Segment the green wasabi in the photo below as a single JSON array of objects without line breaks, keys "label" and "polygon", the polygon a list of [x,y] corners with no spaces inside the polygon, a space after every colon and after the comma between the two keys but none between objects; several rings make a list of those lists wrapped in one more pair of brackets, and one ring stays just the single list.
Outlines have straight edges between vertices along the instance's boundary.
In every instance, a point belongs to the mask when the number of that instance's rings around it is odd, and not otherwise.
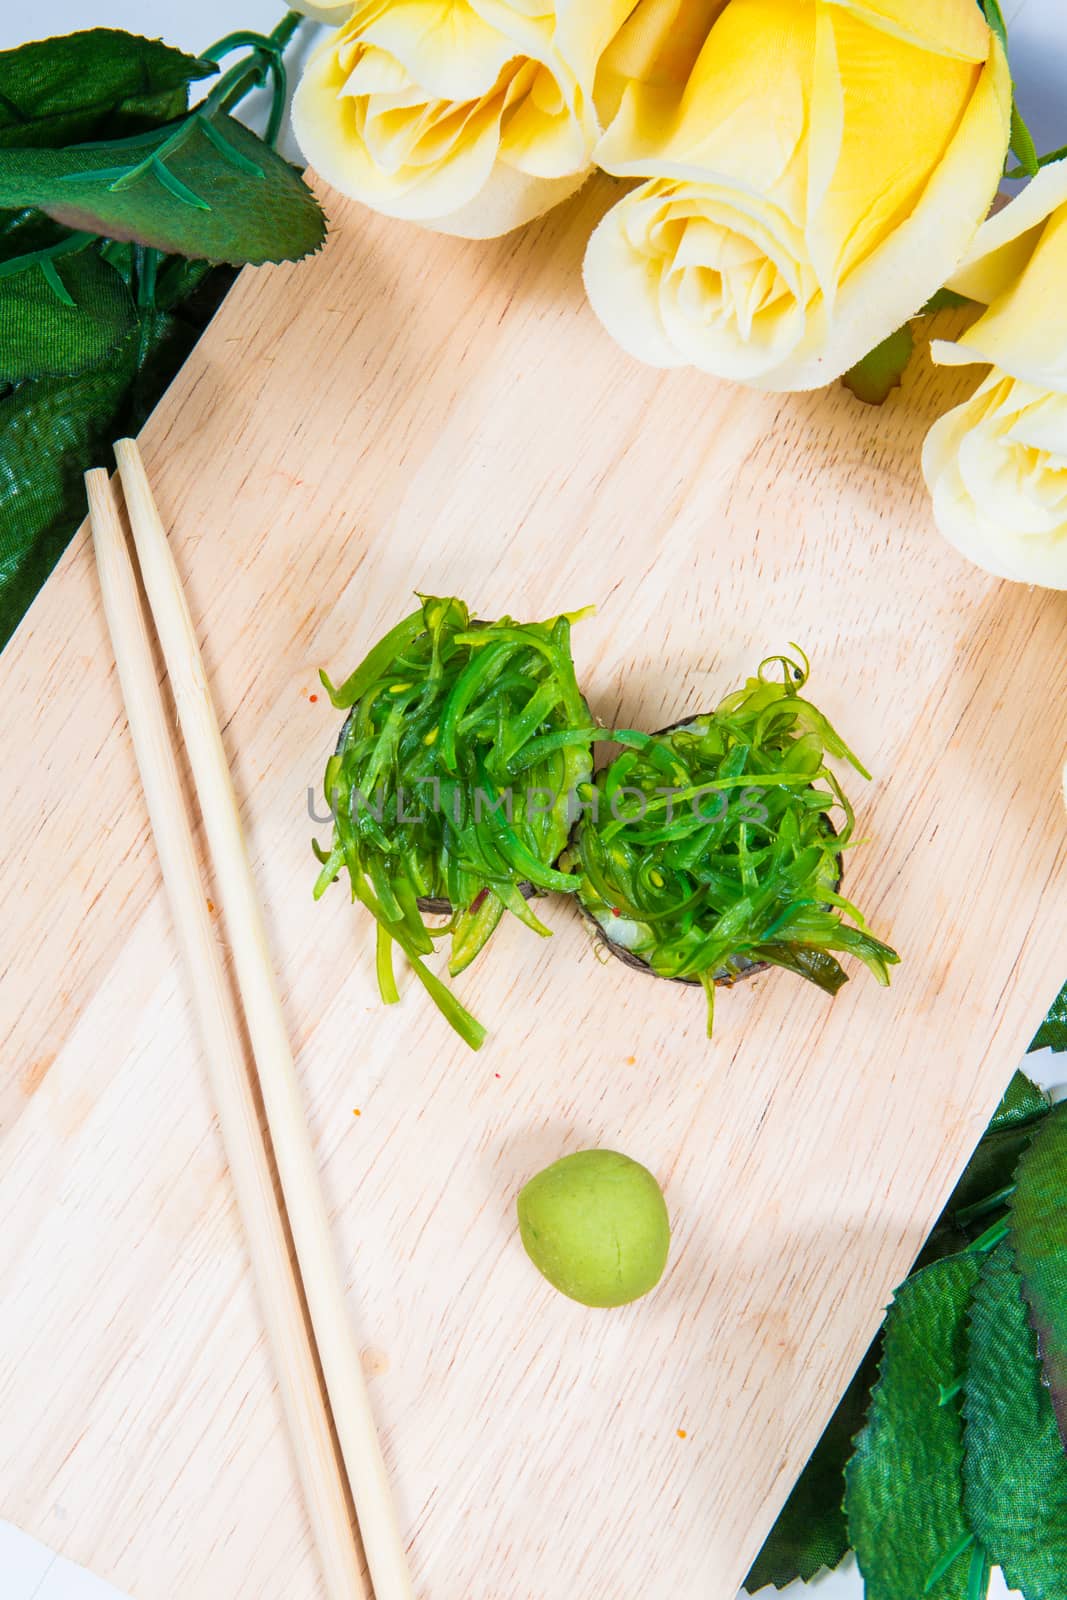
[{"label": "green wasabi", "polygon": [[621,1153],[591,1149],[562,1158],[531,1179],[521,1191],[517,1202],[520,1233],[527,1254],[544,1277],[564,1295],[590,1307],[611,1307],[628,1303],[648,1293],[660,1280],[668,1258],[670,1229],[665,1200],[656,1180],[646,1168]]}]

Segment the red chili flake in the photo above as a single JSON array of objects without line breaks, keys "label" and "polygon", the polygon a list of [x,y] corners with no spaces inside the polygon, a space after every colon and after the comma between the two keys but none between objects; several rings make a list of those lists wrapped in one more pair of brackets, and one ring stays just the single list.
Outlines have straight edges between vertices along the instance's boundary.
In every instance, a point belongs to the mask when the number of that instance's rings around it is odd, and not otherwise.
[{"label": "red chili flake", "polygon": [[311,693],[308,698],[311,704],[317,703],[319,696],[315,693]]},{"label": "red chili flake", "polygon": [[214,903],[211,899],[207,899],[206,904],[208,912],[212,916],[215,912],[215,907]]},{"label": "red chili flake", "polygon": [[502,1075],[498,1072],[497,1071],[494,1075],[495,1079],[500,1079]]},{"label": "red chili flake", "polygon": [[488,888],[483,888],[475,897],[471,904],[471,912],[474,913],[478,911],[485,901],[488,895]]},{"label": "red chili flake", "polygon": [[621,912],[619,908],[613,907],[609,909],[611,909],[611,914],[616,917],[620,916]]}]

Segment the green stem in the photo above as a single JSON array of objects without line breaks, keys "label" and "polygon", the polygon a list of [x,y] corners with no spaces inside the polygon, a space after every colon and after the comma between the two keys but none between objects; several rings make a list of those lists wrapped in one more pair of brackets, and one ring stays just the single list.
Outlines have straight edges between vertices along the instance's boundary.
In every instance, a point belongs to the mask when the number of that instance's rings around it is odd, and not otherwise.
[{"label": "green stem", "polygon": [[276,51],[280,53],[285,49],[305,20],[300,12],[290,9],[271,32],[270,37]]},{"label": "green stem", "polygon": [[218,41],[199,54],[203,60],[217,61],[227,54],[239,48],[266,49],[280,52],[286,48],[304,19],[300,12],[289,9],[269,35],[249,30],[236,30]]},{"label": "green stem", "polygon": [[[110,179],[109,192],[119,192],[133,186],[149,172],[158,169],[168,156],[179,150],[189,137],[196,122],[196,114],[183,119],[160,145],[151,148],[145,157],[127,168],[118,170],[117,175],[112,176],[112,168],[95,173],[98,180]],[[90,172],[74,175],[88,179],[94,175]]]},{"label": "green stem", "polygon": [[44,267],[45,263],[52,263],[63,256],[81,251],[94,242],[96,235],[86,232],[75,232],[49,247],[14,257],[0,263],[0,279],[18,274],[35,266]]},{"label": "green stem", "polygon": [[959,1378],[950,1385],[939,1385],[939,1408],[950,1404],[962,1391],[964,1387],[964,1379]]},{"label": "green stem", "polygon": [[74,309],[76,303],[60,277],[52,259],[47,257],[40,264],[40,269],[44,278],[55,297],[65,306],[69,309]]},{"label": "green stem", "polygon": [[276,145],[285,115],[288,91],[288,83],[287,74],[283,58],[278,55],[271,58],[270,69],[273,82],[271,106],[264,134],[265,142],[273,149]]},{"label": "green stem", "polygon": [[267,35],[248,30],[238,30],[224,37],[199,54],[202,59],[216,63],[226,55],[242,48],[260,50],[268,45]]},{"label": "green stem", "polygon": [[203,53],[205,59],[216,60],[238,48],[251,48],[251,55],[225,72],[198,109],[207,118],[217,111],[229,112],[251,89],[262,86],[269,72],[273,81],[272,100],[264,142],[274,147],[284,117],[287,89],[287,78],[283,59],[284,51],[305,19],[297,11],[288,11],[269,35],[240,31],[230,34]]},{"label": "green stem", "polygon": [[991,1574],[990,1563],[983,1548],[976,1543],[972,1549],[971,1560],[967,1588],[967,1600],[984,1600],[988,1593],[989,1582]]},{"label": "green stem", "polygon": [[138,244],[134,246],[138,310],[142,312],[155,309],[156,301],[156,288],[158,268],[163,255],[159,250]]},{"label": "green stem", "polygon": [[966,1226],[971,1222],[1006,1204],[1016,1190],[1016,1184],[1010,1184],[986,1198],[961,1209],[956,1215],[956,1221],[961,1226]]},{"label": "green stem", "polygon": [[257,49],[247,59],[237,63],[221,76],[214,88],[197,109],[207,118],[219,111],[228,112],[251,90],[262,85],[268,69],[268,58],[262,49]]},{"label": "green stem", "polygon": [[924,1594],[928,1594],[948,1571],[959,1557],[972,1547],[975,1542],[975,1536],[972,1532],[968,1532],[959,1539],[940,1559],[932,1570],[924,1585]]},{"label": "green stem", "polygon": [[[1046,154],[1038,159],[1037,164],[1038,169],[1057,163],[1067,158],[1067,145]],[[1006,171],[1004,175],[1007,179],[1014,180],[1030,177],[1032,175],[1025,166],[1021,166]]]},{"label": "green stem", "polygon": [[985,1254],[994,1249],[1010,1233],[1010,1223],[1005,1219],[995,1224],[978,1238],[970,1248],[974,1253]]},{"label": "green stem", "polygon": [[392,960],[392,949],[393,941],[383,922],[377,922],[377,942],[376,963],[377,975],[381,997],[386,1004],[397,1004],[400,998],[396,983]]},{"label": "green stem", "polygon": [[156,281],[161,253],[152,247],[136,243],[133,248],[133,263],[136,287],[136,300],[139,317],[139,335],[136,367],[139,374],[144,365],[151,336],[156,298]]},{"label": "green stem", "polygon": [[[205,54],[211,59],[241,45],[250,45],[252,54],[226,71],[203,101],[181,120],[161,145],[151,147],[143,159],[128,167],[70,175],[68,182],[83,179],[108,180],[112,193],[131,187],[149,172],[182,202],[209,211],[211,205],[176,178],[166,166],[166,158],[177,151],[199,126],[218,148],[230,147],[209,121],[216,112],[228,113],[252,88],[262,85],[269,73],[273,80],[273,94],[267,129],[267,142],[274,147],[285,111],[287,80],[282,57],[285,48],[302,19],[297,12],[288,12],[269,37],[253,33],[233,33]],[[227,159],[248,171],[249,163],[231,150]]]}]

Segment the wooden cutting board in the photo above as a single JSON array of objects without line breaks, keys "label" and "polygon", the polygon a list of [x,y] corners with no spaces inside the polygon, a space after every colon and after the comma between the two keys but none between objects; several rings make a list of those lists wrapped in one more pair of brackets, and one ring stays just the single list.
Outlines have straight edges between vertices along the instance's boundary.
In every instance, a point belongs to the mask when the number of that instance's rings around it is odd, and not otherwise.
[{"label": "wooden cutting board", "polygon": [[[613,191],[605,182],[519,236],[479,245],[426,235],[326,196],[334,234],[315,263],[245,274],[146,431],[143,445],[205,647],[267,908],[328,1199],[421,1597],[447,1600],[729,1600],[1067,969],[1067,854],[1058,775],[1067,742],[1067,598],[995,583],[966,565],[935,535],[918,468],[928,423],[976,380],[920,365],[882,411],[864,408],[842,390],[785,399],[639,367],[612,345],[582,300],[582,244]],[[85,535],[80,535],[0,663],[1,961],[0,1512],[145,1600],[311,1600],[321,1594],[148,828]],[[812,693],[871,766],[848,886],[904,960],[887,994],[860,972],[834,1002],[781,974],[722,995],[710,1046],[701,996],[599,961],[571,905],[550,905],[551,942],[510,925],[459,987],[492,1036],[479,1056],[458,1043],[417,987],[387,1010],[374,993],[372,929],[339,888],[315,907],[308,807],[340,720],[317,691],[317,666],[343,677],[418,590],[464,595],[481,613],[537,617],[596,601],[573,639],[581,682],[604,721],[653,727],[711,706],[766,654],[798,639],[814,657]],[[676,1233],[668,1277],[648,1301],[611,1313],[584,1310],[551,1292],[522,1255],[513,1204],[523,1179],[563,1152],[598,1144],[644,1160],[664,1183]]]}]

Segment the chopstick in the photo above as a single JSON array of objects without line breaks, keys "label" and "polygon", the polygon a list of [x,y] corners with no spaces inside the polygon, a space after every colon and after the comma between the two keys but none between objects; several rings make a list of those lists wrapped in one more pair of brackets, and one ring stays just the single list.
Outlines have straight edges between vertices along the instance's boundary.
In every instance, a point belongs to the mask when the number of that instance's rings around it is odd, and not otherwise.
[{"label": "chopstick", "polygon": [[212,699],[182,585],[136,443],[125,438],[114,447],[142,577],[165,660],[204,823],[286,1207],[316,1345],[377,1600],[414,1600],[407,1561],[357,1348],[338,1273],[326,1208],[272,963],[267,934]]},{"label": "chopstick", "polygon": [[202,887],[190,823],[183,809],[178,771],[127,546],[108,475],[98,468],[86,475],[92,534],[108,626],[114,645],[119,677],[162,870],[207,1061],[213,1094],[279,1381],[279,1387],[330,1600],[366,1600],[367,1595],[352,1534],[349,1512],[307,1327],[245,1063],[235,1007],[222,966]]},{"label": "chopstick", "polygon": [[[377,1600],[414,1600],[406,1556],[331,1241],[329,1223],[279,997],[264,922],[219,729],[182,586],[136,443],[123,439],[115,447],[143,581],[166,664],[202,815],[230,940],[236,974],[316,1346]],[[113,582],[118,550],[103,551],[113,596],[108,613],[120,666],[139,643],[154,684],[150,653],[121,526],[106,514],[93,520],[98,554],[118,536],[127,584]],[[336,1563],[337,1581],[351,1581],[337,1562],[336,1487],[330,1492],[328,1515],[308,1489],[306,1462],[302,1474],[320,1549]],[[168,774],[153,770],[152,787],[157,809],[172,831],[177,810],[187,834],[190,826],[181,811],[173,752]],[[249,1194],[248,1237],[259,1231],[264,1213]],[[123,678],[131,724],[145,697],[135,687],[132,701]],[[272,1292],[280,1289],[277,1262],[262,1263]],[[196,861],[191,853],[171,865],[186,880]],[[147,761],[159,763],[157,740],[143,741]],[[105,494],[95,474],[91,500],[99,507]],[[200,906],[210,949],[216,951],[205,907]],[[164,788],[174,797],[174,805],[162,811]],[[140,626],[140,641],[128,615],[133,606]],[[304,1439],[294,1437],[299,1460],[306,1454]],[[361,1594],[360,1588],[337,1589],[337,1595]],[[202,901],[198,873],[194,876],[196,895]]]}]

